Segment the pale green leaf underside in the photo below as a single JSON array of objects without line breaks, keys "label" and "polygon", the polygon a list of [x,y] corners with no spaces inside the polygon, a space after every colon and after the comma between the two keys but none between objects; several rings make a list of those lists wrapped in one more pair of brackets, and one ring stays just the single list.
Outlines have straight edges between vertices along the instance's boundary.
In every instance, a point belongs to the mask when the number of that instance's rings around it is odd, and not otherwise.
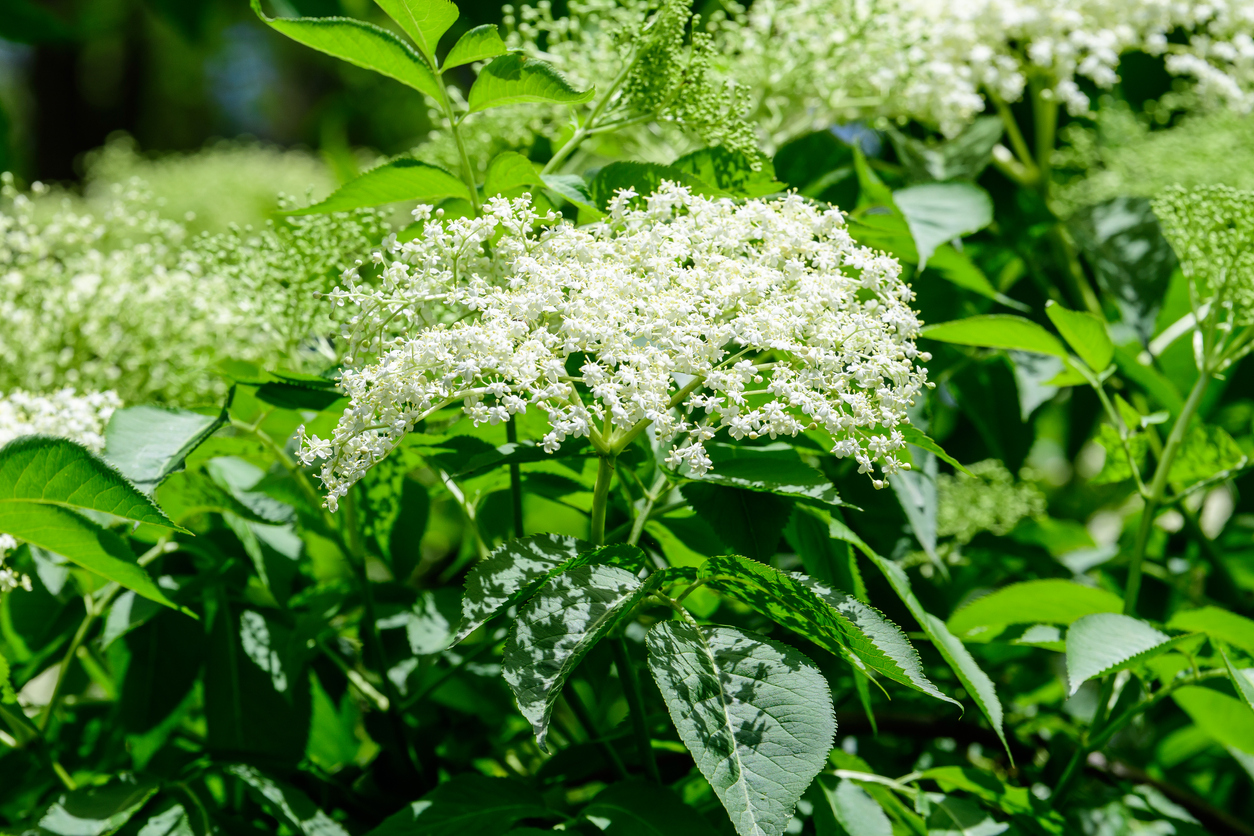
[{"label": "pale green leaf underside", "polygon": [[931,183],[913,186],[893,192],[893,201],[905,218],[917,248],[920,271],[924,268],[928,260],[937,247],[953,239],[981,230],[992,221],[993,211],[992,200],[986,191],[971,183],[954,182],[950,183]]},{"label": "pale green leaf underside", "polygon": [[436,99],[440,97],[440,82],[422,57],[400,38],[374,25],[350,18],[340,17],[300,18],[271,18],[265,15],[258,0],[252,0],[252,6],[257,15],[273,29],[304,45],[360,67],[374,71],[407,85]]},{"label": "pale green leaf underside", "polygon": [[1167,635],[1132,617],[1116,613],[1096,613],[1079,619],[1070,626],[1066,636],[1066,661],[1071,693],[1075,693],[1083,682],[1146,659],[1154,651],[1162,651],[1170,640]]},{"label": "pale green leaf underside", "polygon": [[16,439],[0,449],[0,507],[10,503],[51,505],[88,509],[135,521],[173,529],[178,529],[148,496],[142,493],[115,469],[84,447],[67,439],[32,436]]},{"label": "pale green leaf underside", "polygon": [[799,799],[824,764],[835,733],[835,719],[827,681],[798,650],[730,627],[699,627],[684,622],[672,621],[657,623],[647,636],[649,666],[680,736],[727,811],[740,836],[782,836]]},{"label": "pale green leaf underside", "polygon": [[[892,836],[892,824],[880,804],[855,782],[824,774],[818,777],[816,783],[825,806],[814,813],[817,818],[825,818],[829,815],[849,836]],[[816,809],[819,804],[816,800]]]},{"label": "pale green leaf underside", "polygon": [[290,213],[296,215],[347,211],[358,208],[376,206],[402,201],[423,201],[432,202],[451,197],[469,199],[470,194],[465,182],[441,168],[410,158],[400,158],[381,165],[346,183],[321,202]]},{"label": "pale green leaf underside", "polygon": [[75,563],[149,599],[173,608],[177,608],[160,590],[142,567],[137,564],[134,555],[119,536],[70,509],[59,505],[28,502],[0,502],[0,533],[7,533],[47,550],[61,555]]},{"label": "pale green leaf underside", "polygon": [[453,640],[454,644],[461,641],[502,609],[526,597],[553,572],[592,546],[573,537],[547,534],[508,541],[472,569],[467,575],[462,606],[462,622]]},{"label": "pale green leaf underside", "polygon": [[971,346],[1019,350],[1055,356],[1064,359],[1068,356],[1066,350],[1058,339],[1036,323],[1021,317],[1002,314],[991,314],[927,326],[921,330],[921,336],[938,341]]},{"label": "pale green leaf underside", "polygon": [[511,104],[526,103],[576,104],[590,101],[596,90],[577,91],[560,72],[545,62],[530,58],[520,53],[509,53],[496,58],[481,70],[468,94],[468,104],[470,113]]},{"label": "pale green leaf underside", "polygon": [[375,0],[378,6],[393,19],[414,42],[422,53],[429,58],[434,59],[436,48],[442,36],[459,17],[458,7],[450,0]]},{"label": "pale green leaf underside", "polygon": [[504,650],[502,676],[513,691],[520,711],[531,722],[539,747],[547,752],[546,739],[550,716],[565,680],[590,649],[613,628],[622,614],[632,608],[656,583],[641,582],[633,573],[614,566],[584,565],[571,568],[552,577],[519,612],[512,635]]},{"label": "pale green leaf underside", "polygon": [[103,456],[138,487],[150,493],[169,475],[183,467],[184,458],[227,421],[225,413],[207,416],[193,411],[144,405],[118,410],[113,414],[106,429],[106,447]]},{"label": "pale green leaf underside", "polygon": [[1113,344],[1107,332],[1105,323],[1094,315],[1086,312],[1071,311],[1051,301],[1046,304],[1046,314],[1065,340],[1076,353],[1093,371],[1100,372],[1111,364],[1114,353]]},{"label": "pale green leaf underside", "polygon": [[498,56],[507,52],[507,46],[501,38],[496,24],[484,24],[473,28],[463,34],[445,58],[441,69],[445,70]]},{"label": "pale green leaf underside", "polygon": [[1118,613],[1122,608],[1122,599],[1105,590],[1060,579],[1043,579],[1011,584],[980,598],[956,611],[946,623],[950,631],[965,639],[977,636],[996,628],[1023,623],[1041,623],[1069,625],[1081,617],[1097,613]]},{"label": "pale green leaf underside", "polygon": [[740,556],[715,556],[702,565],[700,577],[708,580],[709,585],[743,602],[835,654],[849,659],[852,663],[939,699],[957,703],[939,691],[925,675],[917,652],[900,629],[875,609],[836,589],[800,574],[787,575],[773,568]]}]

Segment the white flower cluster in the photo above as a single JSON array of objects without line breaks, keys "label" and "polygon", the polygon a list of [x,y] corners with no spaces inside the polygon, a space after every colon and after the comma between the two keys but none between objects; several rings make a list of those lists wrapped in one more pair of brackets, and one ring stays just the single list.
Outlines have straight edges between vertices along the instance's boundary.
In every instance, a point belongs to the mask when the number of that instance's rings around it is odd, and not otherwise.
[{"label": "white flower cluster", "polygon": [[105,443],[104,431],[114,411],[123,405],[114,391],[91,392],[79,396],[73,388],[65,388],[58,391],[42,395],[16,390],[0,394],[0,447],[19,437],[29,435],[48,435],[71,439],[98,453],[104,449]]},{"label": "white flower cluster", "polygon": [[1131,50],[1164,56],[1169,73],[1195,81],[1199,94],[1247,111],[1254,102],[1254,7],[1248,0],[759,0],[729,17],[719,33],[720,52],[727,56],[727,73],[758,93],[758,119],[774,143],[841,121],[865,117],[916,118],[952,135],[985,107],[984,94],[991,93],[1010,103],[1022,98],[1029,83],[1037,83],[1074,113],[1087,112],[1090,102],[1078,84],[1083,79],[1105,89],[1115,85],[1120,57]]},{"label": "white flower cluster", "polygon": [[660,443],[672,445],[667,464],[703,473],[711,466],[702,444],[724,429],[733,438],[790,435],[818,426],[832,435],[835,455],[855,457],[865,474],[878,462],[884,477],[904,466],[894,453],[905,443],[896,426],[906,421],[906,408],[926,384],[925,354],[914,347],[919,324],[897,260],[854,243],[838,210],[819,208],[795,195],[771,202],[703,198],[670,183],[642,201],[630,190],[618,193],[603,222],[579,228],[534,211],[528,198],[490,200],[484,217],[449,221],[428,217],[421,238],[402,245],[392,240],[375,258],[386,265],[378,282],[362,287],[351,270],[332,298],[357,309],[346,337],[358,363],[340,381],[352,402],[329,440],[300,433],[302,462],[319,465],[330,508],[423,417],[459,400],[472,421],[497,423],[533,406],[547,413],[550,429],[542,444],[552,452],[567,437],[589,437],[604,448],[651,423]]},{"label": "white flower cluster", "polygon": [[[5,560],[9,552],[15,550],[19,545],[17,540],[9,534],[0,533],[0,595],[20,589],[31,592],[32,586],[31,579],[26,575],[9,566],[5,565]],[[0,662],[4,661],[0,657]]]}]

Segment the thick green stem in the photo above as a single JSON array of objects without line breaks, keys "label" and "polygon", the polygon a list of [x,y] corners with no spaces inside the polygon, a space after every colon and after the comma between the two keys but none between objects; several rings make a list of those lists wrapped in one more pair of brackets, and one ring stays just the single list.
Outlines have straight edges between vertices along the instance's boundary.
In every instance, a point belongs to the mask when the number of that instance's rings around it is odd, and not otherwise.
[{"label": "thick green stem", "polygon": [[[511,502],[515,537],[521,538],[524,534],[522,492],[520,466],[517,462],[513,462],[509,465]],[[516,418],[512,417],[506,423],[506,432],[507,442],[512,445],[517,445],[517,433]]]},{"label": "thick green stem", "polygon": [[604,455],[599,458],[598,472],[594,489],[591,516],[590,542],[595,546],[603,545],[605,537],[605,527],[609,493],[614,473],[615,456]]},{"label": "thick green stem", "polygon": [[642,763],[649,778],[658,783],[662,782],[652,745],[652,741],[647,722],[647,718],[638,676],[631,662],[625,638],[619,637],[610,642],[621,683],[628,703],[631,721]]}]

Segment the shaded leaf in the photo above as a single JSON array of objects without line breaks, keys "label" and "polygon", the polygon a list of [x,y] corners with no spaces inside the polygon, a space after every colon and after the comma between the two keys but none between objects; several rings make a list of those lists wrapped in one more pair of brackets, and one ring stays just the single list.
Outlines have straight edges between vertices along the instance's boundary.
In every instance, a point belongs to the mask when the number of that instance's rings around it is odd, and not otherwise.
[{"label": "shaded leaf", "polygon": [[550,716],[565,680],[591,648],[615,626],[620,618],[656,586],[662,578],[659,573],[643,583],[631,572],[612,566],[584,565],[571,568],[551,577],[520,611],[503,655],[502,675],[515,694],[520,712],[531,722],[539,747],[545,751]]},{"label": "shaded leaf", "polygon": [[575,104],[591,101],[596,90],[577,91],[561,73],[546,62],[514,52],[497,57],[481,70],[468,94],[468,104],[470,113],[511,104],[532,103]]},{"label": "shaded leaf", "polygon": [[604,211],[618,192],[630,188],[639,196],[646,196],[654,193],[663,182],[672,182],[690,189],[693,194],[712,196],[722,195],[722,191],[691,174],[669,166],[640,162],[614,162],[602,168],[593,179],[589,186],[592,197],[597,207]]},{"label": "shaded leaf", "polygon": [[1254,712],[1254,671],[1237,669],[1232,663],[1226,652],[1220,649],[1220,654],[1234,689],[1242,701]]},{"label": "shaded leaf", "polygon": [[746,197],[759,197],[785,191],[788,185],[776,181],[772,162],[762,154],[754,161],[742,152],[728,150],[718,145],[698,150],[685,155],[671,163],[672,168],[688,173],[716,188],[734,195]]},{"label": "shaded leaf", "polygon": [[855,782],[841,779],[832,775],[822,774],[817,779],[814,785],[816,789],[814,814],[819,835],[845,833],[849,836],[893,836],[892,824],[880,804]]},{"label": "shaded leaf", "polygon": [[1254,754],[1254,714],[1243,701],[1215,690],[1199,686],[1185,686],[1172,692],[1172,697],[1179,707],[1207,734],[1219,743],[1247,754]]},{"label": "shaded leaf", "polygon": [[249,765],[235,765],[227,768],[227,772],[244,781],[262,806],[276,818],[303,836],[348,836],[347,831],[314,804],[310,798],[299,790],[265,775],[256,768]]},{"label": "shaded leaf", "polygon": [[992,151],[1004,132],[1004,125],[998,116],[981,116],[975,118],[963,131],[951,138],[932,143],[920,141],[890,127],[887,132],[901,162],[915,179],[928,178],[939,181],[958,179],[975,180],[991,161]]},{"label": "shaded leaf", "polygon": [[895,428],[901,432],[905,440],[909,444],[934,454],[943,461],[949,464],[957,470],[972,476],[971,472],[955,459],[943,450],[940,445],[916,427],[910,424],[902,423]]},{"label": "shaded leaf", "polygon": [[591,546],[573,537],[545,534],[508,541],[475,566],[467,575],[462,606],[462,622],[453,640],[455,645],[501,610],[528,597],[552,574]]},{"label": "shaded leaf", "polygon": [[474,62],[481,61],[501,55],[509,50],[501,38],[496,24],[484,24],[470,29],[462,35],[449,52],[442,65],[442,71]]},{"label": "shaded leaf", "polygon": [[987,192],[974,184],[962,182],[924,184],[892,192],[893,203],[905,218],[917,248],[919,269],[924,268],[932,254],[941,244],[982,229],[992,222],[993,204]]},{"label": "shaded leaf", "polygon": [[796,649],[729,627],[700,627],[685,622],[669,621],[656,624],[647,635],[648,664],[680,736],[727,811],[740,836],[782,836],[799,799],[825,762],[836,728],[829,686],[819,671]]},{"label": "shaded leaf", "polygon": [[1240,446],[1223,428],[1211,425],[1193,425],[1189,430],[1169,471],[1169,481],[1184,487],[1243,468],[1248,464],[1249,460]]},{"label": "shaded leaf", "polygon": [[289,213],[294,215],[347,211],[358,208],[376,206],[402,201],[423,201],[433,203],[445,198],[461,198],[469,200],[469,189],[461,179],[439,167],[408,157],[402,157],[383,164],[346,183],[321,202]]},{"label": "shaded leaf", "polygon": [[251,0],[252,8],[259,18],[273,29],[302,44],[357,66],[377,72],[407,85],[436,99],[440,97],[440,82],[424,59],[400,38],[381,28],[365,22],[345,17],[295,18],[272,18],[265,15],[260,0]]},{"label": "shaded leaf", "polygon": [[714,530],[719,540],[732,550],[760,561],[767,561],[775,552],[792,509],[792,501],[776,495],[702,482],[689,482],[681,487],[681,493],[694,509]]},{"label": "shaded leaf", "polygon": [[1071,311],[1050,300],[1046,304],[1046,313],[1063,338],[1089,368],[1096,372],[1100,372],[1109,366],[1113,358],[1114,348],[1106,329],[1106,323],[1089,312]]},{"label": "shaded leaf", "polygon": [[1066,359],[1067,352],[1058,339],[1036,323],[1018,316],[999,314],[991,314],[927,326],[920,331],[920,336],[943,342],[971,346],[1020,350],[1049,355]]},{"label": "shaded leaf", "polygon": [[514,823],[527,819],[553,817],[539,793],[521,782],[505,778],[495,778],[467,772],[446,781],[369,832],[367,836],[498,836],[509,831]]},{"label": "shaded leaf", "polygon": [[541,178],[546,188],[579,208],[593,212],[600,216],[600,211],[592,197],[589,184],[580,176],[571,174],[561,175],[544,174]]},{"label": "shaded leaf", "polygon": [[155,779],[124,775],[99,786],[83,787],[62,795],[49,805],[36,821],[39,831],[56,836],[105,836],[115,831],[131,819],[158,790],[159,784]]},{"label": "shaded leaf", "polygon": [[713,464],[710,471],[698,477],[693,475],[686,463],[680,475],[687,479],[755,491],[813,499],[832,505],[843,505],[834,486],[820,471],[804,463],[795,448],[786,443],[781,442],[758,447],[719,443],[707,443],[706,450]]},{"label": "shaded leaf", "polygon": [[706,819],[692,807],[684,803],[672,789],[650,782],[632,780],[614,784],[601,791],[580,815],[608,836],[714,836],[716,831]]},{"label": "shaded leaf", "polygon": [[1011,584],[979,598],[957,610],[948,620],[947,627],[956,635],[968,639],[989,631],[998,632],[1007,625],[1025,623],[1043,623],[1069,625],[1081,617],[1097,613],[1117,613],[1121,611],[1123,603],[1119,597],[1105,590],[1061,579],[1042,579]]},{"label": "shaded leaf", "polygon": [[997,836],[1007,831],[1010,826],[995,821],[987,812],[969,800],[950,796],[945,796],[935,801],[931,814],[927,820],[928,836]]}]

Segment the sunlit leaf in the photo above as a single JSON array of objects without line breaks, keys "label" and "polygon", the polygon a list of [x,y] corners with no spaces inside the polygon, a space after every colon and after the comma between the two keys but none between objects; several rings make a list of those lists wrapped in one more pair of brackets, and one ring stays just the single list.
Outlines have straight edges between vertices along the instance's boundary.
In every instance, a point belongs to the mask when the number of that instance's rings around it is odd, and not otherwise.
[{"label": "sunlit leaf", "polygon": [[986,227],[993,219],[993,203],[987,192],[974,184],[963,182],[919,184],[892,193],[893,202],[905,218],[917,248],[919,269],[925,267],[933,252],[943,243],[970,234]]},{"label": "sunlit leaf", "polygon": [[1205,606],[1196,609],[1180,611],[1173,615],[1166,625],[1169,629],[1204,633],[1213,638],[1238,648],[1254,657],[1254,620],[1215,606]]},{"label": "sunlit leaf", "polygon": [[466,182],[441,168],[405,156],[383,164],[346,183],[321,202],[289,214],[309,214],[347,211],[358,208],[376,206],[402,201],[425,201],[431,203],[450,197],[469,199],[470,194]]},{"label": "sunlit leaf", "polygon": [[375,0],[378,6],[392,18],[413,41],[423,55],[433,61],[440,38],[459,17],[458,6],[450,0]]},{"label": "sunlit leaf", "polygon": [[468,94],[469,112],[473,113],[491,108],[521,103],[577,104],[590,101],[596,93],[594,89],[577,91],[563,75],[550,64],[518,53],[509,53],[496,58],[481,70]]},{"label": "sunlit leaf", "polygon": [[508,48],[501,38],[496,24],[485,24],[472,28],[462,35],[447,55],[440,69],[446,70],[459,66],[496,57],[507,52]]},{"label": "sunlit leaf", "polygon": [[937,341],[970,346],[1021,350],[1050,355],[1065,359],[1068,353],[1058,339],[1036,323],[1018,316],[999,314],[991,314],[927,326],[921,330],[921,336]]},{"label": "sunlit leaf", "polygon": [[1066,658],[1070,693],[1074,694],[1085,681],[1138,664],[1172,648],[1184,637],[1172,638],[1137,619],[1117,613],[1097,613],[1082,617],[1071,625],[1066,634]]},{"label": "sunlit leaf", "polygon": [[1122,608],[1122,600],[1114,594],[1102,589],[1060,579],[1043,579],[1015,583],[978,598],[957,610],[948,620],[947,625],[951,632],[965,639],[987,632],[998,632],[1007,625],[1026,623],[1043,623],[1069,625],[1081,617],[1096,613],[1118,613]]},{"label": "sunlit leaf", "polygon": [[1113,358],[1114,348],[1103,321],[1091,313],[1069,310],[1051,301],[1046,303],[1046,314],[1068,344],[1085,363],[1095,372],[1100,372],[1109,366]]}]

